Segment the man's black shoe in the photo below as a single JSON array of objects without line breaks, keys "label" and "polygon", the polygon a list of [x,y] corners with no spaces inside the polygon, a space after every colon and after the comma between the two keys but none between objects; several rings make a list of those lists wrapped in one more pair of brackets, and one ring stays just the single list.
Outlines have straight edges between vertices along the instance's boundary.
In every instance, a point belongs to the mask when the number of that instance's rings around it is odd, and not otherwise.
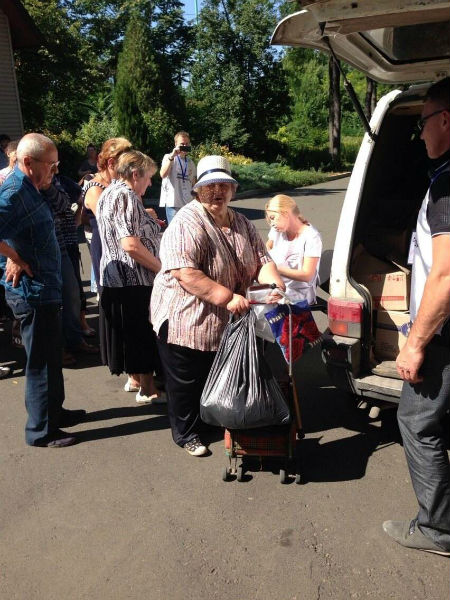
[{"label": "man's black shoe", "polygon": [[65,447],[70,446],[76,443],[76,438],[63,431],[58,429],[58,430],[50,435],[45,437],[40,440],[36,441],[34,445],[39,447],[56,448],[61,448]]},{"label": "man's black shoe", "polygon": [[82,409],[76,410],[70,410],[62,407],[60,416],[59,425],[62,427],[70,427],[78,424],[84,420],[86,413],[86,411]]}]

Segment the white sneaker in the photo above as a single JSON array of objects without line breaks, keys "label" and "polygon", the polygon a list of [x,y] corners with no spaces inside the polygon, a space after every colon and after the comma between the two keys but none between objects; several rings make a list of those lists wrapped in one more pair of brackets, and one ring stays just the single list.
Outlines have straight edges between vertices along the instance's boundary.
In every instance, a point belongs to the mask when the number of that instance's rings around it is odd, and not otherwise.
[{"label": "white sneaker", "polygon": [[198,437],[197,437],[192,440],[186,443],[183,447],[190,455],[195,456],[203,456],[208,453],[208,447],[204,446]]},{"label": "white sneaker", "polygon": [[140,404],[163,404],[167,402],[164,394],[159,395],[157,394],[153,394],[148,396],[144,394],[142,394],[140,388],[136,396],[136,402]]},{"label": "white sneaker", "polygon": [[137,403],[142,404],[152,404],[154,397],[154,395],[146,396],[148,395],[143,394],[142,395],[140,390],[139,390],[135,398]]},{"label": "white sneaker", "polygon": [[129,378],[123,388],[125,392],[139,392],[140,388],[139,386],[132,385],[132,384]]}]

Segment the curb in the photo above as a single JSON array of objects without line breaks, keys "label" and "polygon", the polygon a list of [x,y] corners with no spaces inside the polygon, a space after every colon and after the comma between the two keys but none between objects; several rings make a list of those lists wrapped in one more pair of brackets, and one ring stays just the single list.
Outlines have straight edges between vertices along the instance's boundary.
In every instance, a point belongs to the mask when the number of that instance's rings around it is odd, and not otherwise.
[{"label": "curb", "polygon": [[[279,186],[275,188],[267,188],[263,189],[259,188],[252,190],[248,190],[241,192],[236,193],[232,200],[238,200],[262,196],[267,195],[271,195],[280,191],[291,189],[301,189],[301,187],[295,187],[286,185],[281,187]],[[336,180],[347,177],[352,173],[350,172],[347,172],[336,175],[333,175],[325,179],[322,183]],[[309,184],[312,185],[321,185],[319,184]]]}]

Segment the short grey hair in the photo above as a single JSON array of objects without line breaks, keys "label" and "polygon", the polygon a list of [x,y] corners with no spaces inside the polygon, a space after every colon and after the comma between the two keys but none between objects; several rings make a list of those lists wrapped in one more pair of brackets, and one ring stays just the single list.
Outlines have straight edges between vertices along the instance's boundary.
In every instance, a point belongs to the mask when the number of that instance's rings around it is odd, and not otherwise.
[{"label": "short grey hair", "polygon": [[156,172],[157,166],[154,160],[142,152],[135,150],[131,150],[121,154],[117,162],[116,171],[117,176],[125,180],[130,181],[133,176],[133,172],[136,172],[140,178],[147,172],[151,172],[151,176]]},{"label": "short grey hair", "polygon": [[45,135],[37,133],[30,133],[25,135],[21,138],[17,147],[17,159],[22,161],[25,156],[29,156],[39,158],[48,150],[56,147],[53,141]]}]

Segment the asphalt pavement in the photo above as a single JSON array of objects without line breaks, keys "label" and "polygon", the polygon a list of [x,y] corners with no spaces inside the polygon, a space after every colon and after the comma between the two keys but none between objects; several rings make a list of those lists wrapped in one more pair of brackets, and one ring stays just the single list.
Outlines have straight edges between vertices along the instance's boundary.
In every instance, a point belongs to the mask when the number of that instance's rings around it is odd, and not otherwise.
[{"label": "asphalt pavement", "polygon": [[[302,443],[305,485],[281,485],[274,465],[254,466],[244,482],[222,482],[221,473],[226,461],[221,430],[211,433],[211,457],[193,458],[172,443],[165,406],[137,406],[133,395],[122,391],[126,377],[112,377],[94,356],[83,359],[73,368],[64,370],[67,408],[86,408],[86,421],[70,430],[78,433],[79,444],[60,450],[27,447],[24,442],[23,353],[9,348],[7,335],[0,334],[0,361],[14,360],[14,376],[0,382],[0,457],[0,598],[6,600],[188,600],[301,600],[346,599],[447,600],[449,596],[449,559],[402,548],[385,536],[380,525],[385,519],[414,518],[417,508],[395,420],[395,410],[384,411],[374,423],[354,406],[353,399],[336,390],[330,383],[317,350],[309,353],[296,365],[295,374],[300,395],[306,436]],[[292,191],[303,213],[321,231],[325,250],[331,250],[348,178]],[[233,201],[233,206],[252,220],[265,238],[268,227],[264,220],[265,197]],[[96,327],[97,315],[95,298],[89,298],[89,323]],[[89,272],[88,256],[83,246],[85,278]]]}]

